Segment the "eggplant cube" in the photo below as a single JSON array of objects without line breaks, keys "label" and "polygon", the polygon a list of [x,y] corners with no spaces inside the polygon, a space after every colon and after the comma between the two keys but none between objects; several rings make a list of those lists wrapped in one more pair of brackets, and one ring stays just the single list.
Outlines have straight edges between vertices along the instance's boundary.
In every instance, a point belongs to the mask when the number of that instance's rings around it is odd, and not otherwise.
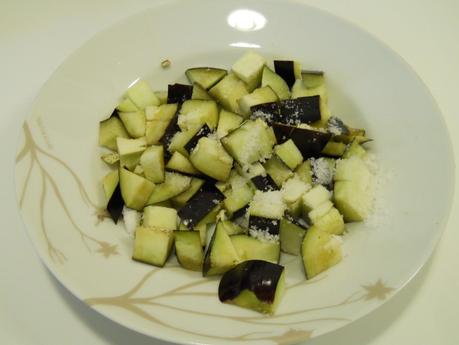
[{"label": "eggplant cube", "polygon": [[155,228],[143,227],[138,227],[135,232],[135,236],[133,258],[134,260],[157,266],[162,267],[166,262],[171,252],[174,239],[174,231],[167,231]]},{"label": "eggplant cube", "polygon": [[166,207],[158,206],[149,206],[144,208],[143,225],[147,227],[152,227],[165,230],[173,230],[177,229],[177,220],[178,222],[177,212],[175,209]]},{"label": "eggplant cube", "polygon": [[200,236],[199,232],[193,231],[175,231],[175,250],[178,262],[180,263],[180,265],[186,269],[196,271],[201,271],[203,262],[203,250],[201,244]]},{"label": "eggplant cube", "polygon": [[241,307],[251,309],[262,313],[271,314],[275,312],[284,292],[284,267],[280,265],[260,260],[251,260],[243,262],[224,274],[220,282],[218,292],[220,301],[237,305]]},{"label": "eggplant cube", "polygon": [[106,147],[112,150],[117,150],[117,137],[125,138],[129,138],[129,135],[120,119],[116,116],[113,116],[108,119],[100,122],[99,127],[99,145]]},{"label": "eggplant cube", "polygon": [[140,158],[140,163],[143,169],[146,178],[154,183],[160,183],[164,181],[164,151],[162,145],[153,145],[146,149],[142,154]]},{"label": "eggplant cube", "polygon": [[143,109],[147,106],[152,105],[158,105],[160,104],[159,100],[153,92],[148,84],[145,80],[139,80],[127,90],[127,95],[131,100],[138,108]]},{"label": "eggplant cube", "polygon": [[247,84],[249,90],[253,90],[260,84],[262,75],[263,68],[266,62],[264,58],[260,55],[252,51],[249,51],[246,53],[233,64],[232,70],[241,80]]},{"label": "eggplant cube", "polygon": [[285,203],[284,203],[281,191],[270,191],[266,192],[256,191],[256,192],[250,205],[250,215],[260,217],[272,219],[280,219],[283,217],[286,207]]},{"label": "eggplant cube", "polygon": [[205,174],[219,181],[225,181],[228,179],[233,163],[233,159],[225,150],[219,141],[204,137],[199,139],[198,143],[191,153],[190,158],[191,163],[199,170]]},{"label": "eggplant cube", "polygon": [[124,168],[120,168],[120,188],[122,197],[126,206],[130,208],[138,210],[142,210],[145,205],[149,199],[155,187],[155,185],[150,181]]},{"label": "eggplant cube", "polygon": [[274,147],[274,151],[279,158],[291,169],[294,170],[303,160],[302,154],[291,139],[290,139],[285,142]]}]

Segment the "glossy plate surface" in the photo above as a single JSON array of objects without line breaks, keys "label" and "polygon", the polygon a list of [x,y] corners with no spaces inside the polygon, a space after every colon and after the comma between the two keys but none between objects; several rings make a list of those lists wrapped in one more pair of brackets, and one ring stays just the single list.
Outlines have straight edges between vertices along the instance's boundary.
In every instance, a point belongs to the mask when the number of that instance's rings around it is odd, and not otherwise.
[{"label": "glossy plate surface", "polygon": [[[170,1],[120,23],[97,35],[67,59],[44,86],[24,127],[17,152],[16,181],[18,200],[27,230],[40,256],[53,274],[73,293],[92,307],[118,323],[148,335],[178,343],[235,344],[281,344],[303,341],[343,326],[377,308],[412,278],[429,257],[447,221],[453,189],[454,164],[448,136],[442,117],[428,90],[407,64],[392,51],[363,31],[335,17],[293,1],[224,1],[174,2]],[[107,169],[101,161],[97,144],[98,122],[108,116],[128,86],[139,77],[146,78],[156,90],[166,89],[168,83],[185,80],[182,72],[190,66],[212,66],[228,68],[248,47],[259,51],[268,58],[295,58],[306,68],[326,71],[331,111],[354,126],[364,127],[375,141],[370,146],[378,159],[380,188],[375,215],[365,223],[350,226],[344,242],[344,259],[339,265],[310,281],[305,281],[299,259],[285,256],[287,291],[275,316],[267,317],[250,311],[219,303],[217,296],[218,279],[203,279],[200,274],[180,269],[173,258],[163,270],[131,261],[132,242],[120,224],[116,226],[102,215],[103,196],[100,182]],[[159,65],[165,58],[172,61],[171,67],[163,70]]]}]

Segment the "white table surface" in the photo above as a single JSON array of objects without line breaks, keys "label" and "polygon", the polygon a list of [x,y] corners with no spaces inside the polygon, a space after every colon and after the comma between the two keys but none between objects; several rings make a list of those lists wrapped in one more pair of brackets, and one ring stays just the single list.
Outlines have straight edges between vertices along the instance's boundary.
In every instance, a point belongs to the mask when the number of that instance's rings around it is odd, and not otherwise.
[{"label": "white table surface", "polygon": [[[102,0],[96,1],[0,0],[0,155],[1,159],[0,198],[1,205],[0,232],[0,344],[17,345],[45,344],[138,345],[164,343],[135,333],[104,318],[75,298],[53,278],[38,258],[23,228],[16,205],[13,174],[14,151],[22,122],[41,86],[50,76],[54,69],[70,54],[94,34],[118,21],[153,5],[155,1]],[[459,132],[459,19],[459,0],[307,0],[303,3],[321,8],[354,23],[375,35],[399,53],[417,72],[428,86],[439,104],[451,133]],[[459,232],[459,213],[453,211],[459,207],[458,185],[448,226],[431,260],[403,290],[377,311],[362,319],[333,333],[311,340],[307,345],[343,344],[364,345],[399,344],[410,345],[459,343]],[[457,158],[459,147],[459,137],[451,135]]]}]

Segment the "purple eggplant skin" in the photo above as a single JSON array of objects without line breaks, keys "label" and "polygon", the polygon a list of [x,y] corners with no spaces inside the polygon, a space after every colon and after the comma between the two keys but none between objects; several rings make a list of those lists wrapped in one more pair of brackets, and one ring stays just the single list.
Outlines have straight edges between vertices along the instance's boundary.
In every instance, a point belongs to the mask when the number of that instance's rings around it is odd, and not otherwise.
[{"label": "purple eggplant skin", "polygon": [[111,196],[107,205],[107,210],[111,217],[115,223],[116,224],[118,220],[121,215],[124,205],[124,201],[121,194],[120,184],[118,183],[112,195]]},{"label": "purple eggplant skin", "polygon": [[293,99],[289,99],[278,102],[272,102],[256,105],[251,107],[251,119],[260,118],[269,124],[276,123],[280,123],[290,125],[297,125],[301,123],[309,124],[321,120],[320,101],[320,96],[306,96]]},{"label": "purple eggplant skin", "polygon": [[233,213],[231,219],[236,219],[245,216],[249,208],[249,205],[247,205],[242,208],[238,210]]},{"label": "purple eggplant skin", "polygon": [[205,124],[204,125],[188,142],[184,147],[188,152],[191,152],[197,144],[200,138],[205,137],[206,137],[212,132],[210,128]]},{"label": "purple eggplant skin", "polygon": [[257,189],[263,192],[271,191],[275,190],[279,190],[279,188],[275,183],[272,178],[268,175],[264,176],[259,175],[252,178],[251,179],[251,180]]},{"label": "purple eggplant skin", "polygon": [[174,83],[176,84],[169,84],[168,87],[168,95],[167,102],[168,104],[175,103],[182,103],[192,98],[193,86],[184,84]]},{"label": "purple eggplant skin", "polygon": [[321,156],[321,152],[331,137],[331,133],[323,132],[315,130],[296,127],[278,123],[274,123],[272,126],[278,143],[282,143],[291,138],[302,154],[304,159]]},{"label": "purple eggplant skin", "polygon": [[277,285],[284,270],[284,266],[261,260],[248,260],[250,261],[245,261],[228,271],[222,276],[219,286],[218,293],[220,301],[223,302],[234,299],[244,290],[248,290],[254,293],[257,298],[260,302],[273,303],[275,297]]},{"label": "purple eggplant skin", "polygon": [[294,63],[293,61],[285,60],[274,60],[274,65],[275,73],[282,77],[287,84],[289,88],[291,88],[295,82]]},{"label": "purple eggplant skin", "polygon": [[291,99],[284,100],[280,102],[280,117],[279,122],[291,125],[297,125],[301,123],[305,123],[309,124],[321,120],[320,101],[320,96],[316,95],[317,96],[308,96]]},{"label": "purple eggplant skin", "polygon": [[206,181],[199,191],[190,199],[188,203],[178,210],[178,215],[182,221],[185,226],[189,229],[193,229],[209,212],[221,202],[225,197],[214,185],[212,182]]},{"label": "purple eggplant skin", "polygon": [[278,235],[280,230],[280,221],[277,219],[273,219],[261,217],[250,215],[249,220],[249,229],[260,231],[265,231],[273,235]]},{"label": "purple eggplant skin", "polygon": [[270,125],[275,122],[280,122],[281,116],[281,108],[279,102],[269,102],[253,106],[250,108],[251,112],[250,118],[253,120],[257,118],[260,118]]}]

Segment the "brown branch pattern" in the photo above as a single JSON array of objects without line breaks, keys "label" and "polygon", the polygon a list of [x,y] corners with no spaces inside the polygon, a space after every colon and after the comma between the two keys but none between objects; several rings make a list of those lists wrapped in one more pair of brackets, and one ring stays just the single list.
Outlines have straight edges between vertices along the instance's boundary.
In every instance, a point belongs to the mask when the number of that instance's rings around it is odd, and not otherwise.
[{"label": "brown branch pattern", "polygon": [[84,203],[96,210],[96,214],[101,214],[100,208],[91,199],[83,184],[75,172],[71,169],[69,165],[59,158],[44,150],[35,142],[27,122],[24,122],[23,128],[24,136],[24,145],[16,157],[16,165],[25,159],[30,158],[25,179],[20,193],[19,206],[23,209],[33,170],[37,168],[40,178],[40,185],[41,187],[39,200],[40,222],[40,228],[47,246],[49,257],[53,262],[62,264],[67,260],[66,256],[61,250],[57,248],[49,234],[49,229],[45,221],[45,204],[50,191],[57,199],[59,205],[72,225],[72,228],[78,233],[83,244],[89,252],[93,251],[92,246],[95,246],[96,252],[100,253],[105,257],[118,254],[116,245],[111,245],[104,241],[99,240],[85,232],[77,223],[72,215],[56,182],[44,165],[40,158],[44,156],[55,162],[67,172],[68,172],[77,185],[79,193]]}]

